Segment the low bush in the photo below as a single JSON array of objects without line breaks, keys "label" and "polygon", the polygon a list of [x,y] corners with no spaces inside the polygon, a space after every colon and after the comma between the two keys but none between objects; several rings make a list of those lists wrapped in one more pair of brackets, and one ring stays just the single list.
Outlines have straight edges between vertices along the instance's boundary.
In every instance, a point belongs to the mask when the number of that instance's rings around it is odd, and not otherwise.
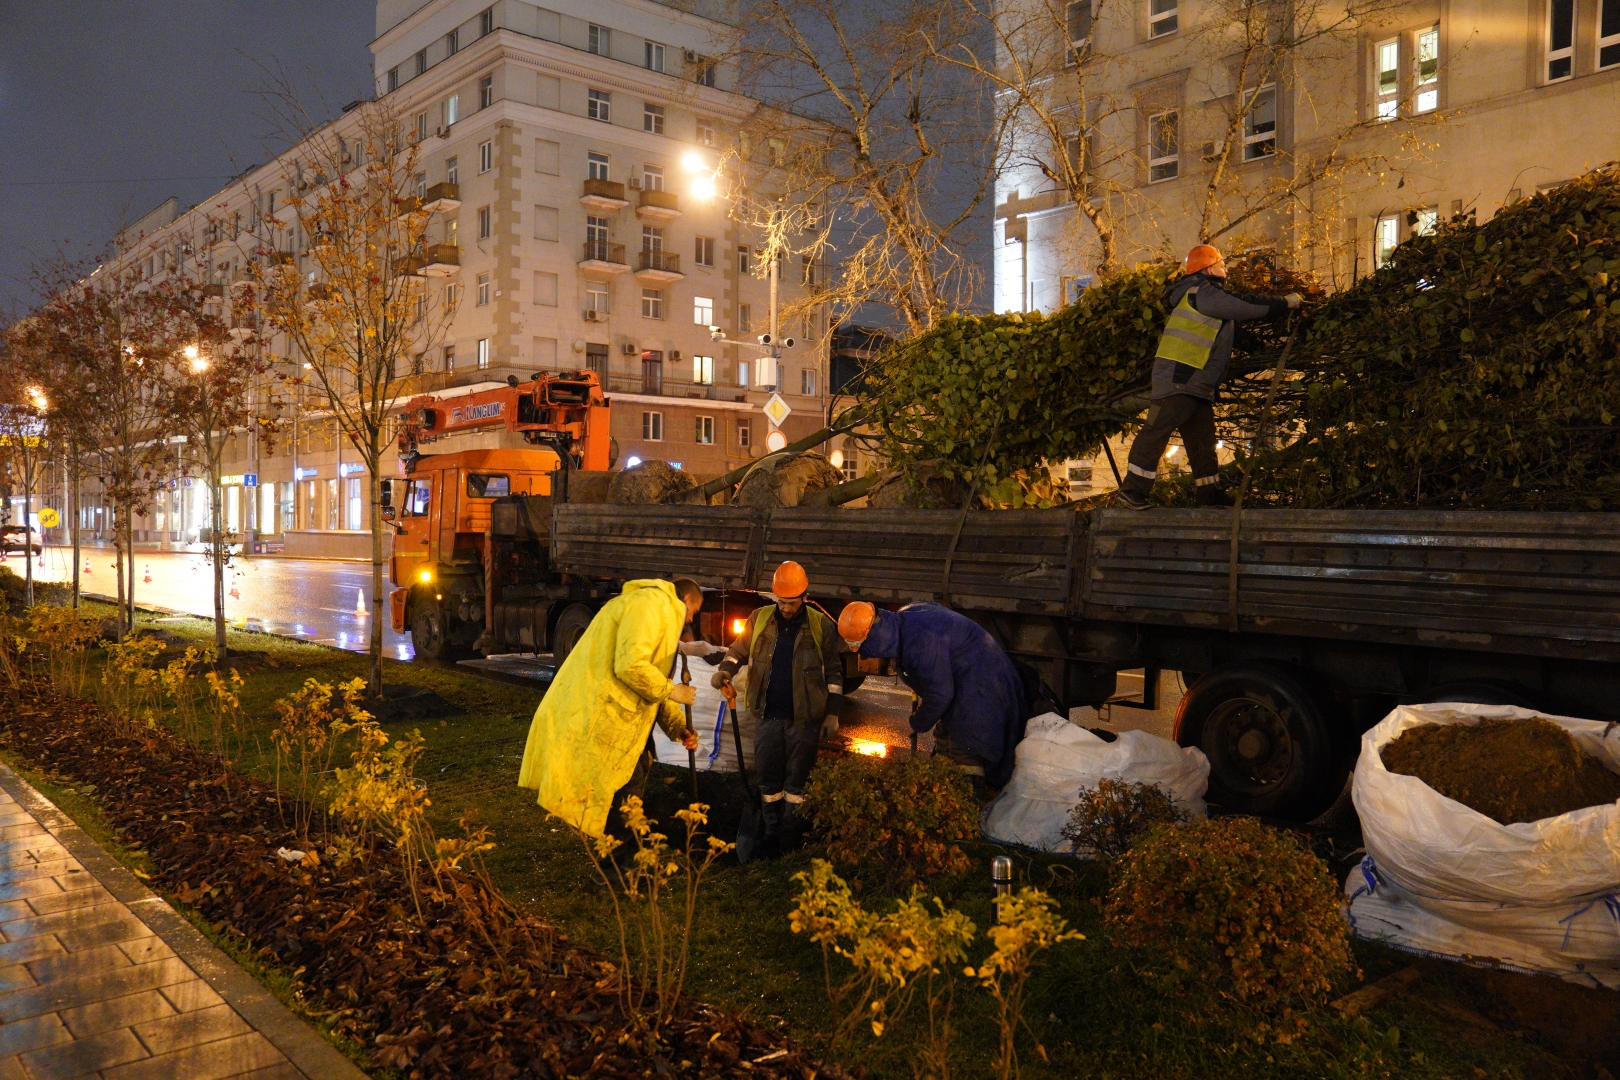
[{"label": "low bush", "polygon": [[1138,838],[1155,825],[1183,822],[1186,818],[1163,789],[1155,785],[1104,778],[1093,789],[1081,789],[1078,802],[1061,834],[1072,843],[1074,852],[1083,857],[1091,856],[1109,865],[1117,862]]},{"label": "low bush", "polygon": [[969,868],[968,858],[955,845],[977,834],[977,808],[970,782],[946,760],[922,756],[895,761],[852,754],[817,767],[807,785],[805,811],[833,863],[867,876],[853,878],[857,886],[875,881],[888,889],[900,888],[924,878],[959,875]]},{"label": "low bush", "polygon": [[1298,1000],[1316,1003],[1326,998],[1336,978],[1354,969],[1335,881],[1322,861],[1294,837],[1249,818],[1226,818],[1152,827],[1121,859],[1105,905],[1106,921],[1117,942],[1140,953],[1143,970],[1168,993],[1212,992],[1221,997],[1263,1005]]}]

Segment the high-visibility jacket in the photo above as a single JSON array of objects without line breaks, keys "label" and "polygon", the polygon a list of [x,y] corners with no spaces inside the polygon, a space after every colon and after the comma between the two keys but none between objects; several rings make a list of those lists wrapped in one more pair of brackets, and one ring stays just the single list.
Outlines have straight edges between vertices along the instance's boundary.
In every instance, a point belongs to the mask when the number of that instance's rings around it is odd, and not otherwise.
[{"label": "high-visibility jacket", "polygon": [[1154,358],[1150,398],[1157,400],[1177,394],[1213,401],[1229,366],[1237,322],[1280,316],[1288,311],[1285,299],[1278,297],[1244,297],[1231,294],[1222,287],[1222,281],[1201,271],[1173,281],[1165,290],[1164,301],[1172,310]]},{"label": "high-visibility jacket", "polygon": [[621,593],[600,609],[553,679],[532,721],[519,776],[519,786],[537,791],[539,804],[568,824],[596,837],[603,834],[615,792],[628,782],[647,743],[655,719],[671,739],[679,739],[686,729],[682,707],[668,700],[675,683],[670,678],[679,639],[687,618],[685,606],[669,580],[635,580],[626,582]]},{"label": "high-visibility jacket", "polygon": [[[801,631],[795,643],[793,659],[793,682],[794,718],[796,722],[822,721],[827,714],[828,694],[842,694],[842,641],[832,620],[814,607],[806,605],[806,632]],[[733,642],[719,668],[728,675],[734,675],[744,663],[749,667],[744,687],[743,707],[762,717],[778,632],[777,605],[763,605],[754,612],[747,625],[747,634]]]},{"label": "high-visibility jacket", "polygon": [[1199,289],[1195,286],[1184,293],[1171,313],[1160,339],[1155,358],[1171,360],[1199,370],[1206,367],[1224,320],[1203,315],[1193,305]]}]

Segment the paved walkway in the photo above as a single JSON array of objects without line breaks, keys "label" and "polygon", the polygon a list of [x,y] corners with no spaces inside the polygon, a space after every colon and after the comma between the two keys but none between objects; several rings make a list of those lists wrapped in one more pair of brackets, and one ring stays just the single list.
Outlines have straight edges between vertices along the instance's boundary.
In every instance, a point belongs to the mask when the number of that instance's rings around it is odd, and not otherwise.
[{"label": "paved walkway", "polygon": [[87,837],[75,824],[11,770],[0,764],[0,1080],[37,1080],[97,1076],[111,1080],[363,1080],[365,1075]]}]

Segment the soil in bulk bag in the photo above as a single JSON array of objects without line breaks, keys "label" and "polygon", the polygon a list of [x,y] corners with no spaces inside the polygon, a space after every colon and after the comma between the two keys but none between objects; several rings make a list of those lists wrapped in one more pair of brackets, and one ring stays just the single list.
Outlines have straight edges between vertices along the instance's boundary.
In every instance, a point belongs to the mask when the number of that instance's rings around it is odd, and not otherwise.
[{"label": "soil in bulk bag", "polygon": [[1209,764],[1202,752],[1141,731],[1123,731],[1111,742],[1053,712],[1029,720],[1024,738],[1016,747],[1014,772],[1006,788],[985,812],[980,827],[990,840],[1053,852],[1069,852],[1071,842],[1060,835],[1083,790],[1095,788],[1103,778],[1160,786],[1188,816],[1204,816]]},{"label": "soil in bulk bag", "polygon": [[1507,706],[1444,704],[1400,707],[1364,734],[1351,792],[1361,823],[1367,855],[1346,881],[1345,890],[1353,933],[1411,951],[1555,975],[1592,985],[1620,988],[1620,803],[1606,803],[1539,820],[1506,825],[1439,793],[1417,777],[1389,772],[1380,752],[1409,729],[1426,724],[1475,724],[1485,718],[1544,719],[1567,731],[1581,750],[1620,773],[1620,728],[1601,722],[1543,714]]}]

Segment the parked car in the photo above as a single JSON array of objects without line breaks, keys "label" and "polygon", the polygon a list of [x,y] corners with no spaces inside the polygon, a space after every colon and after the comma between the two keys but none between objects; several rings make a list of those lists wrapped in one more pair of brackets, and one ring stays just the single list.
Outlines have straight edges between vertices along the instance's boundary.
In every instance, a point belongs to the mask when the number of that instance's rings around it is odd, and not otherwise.
[{"label": "parked car", "polygon": [[[42,553],[42,547],[38,540],[39,532],[22,525],[0,525],[0,551],[8,555],[13,553],[35,555]],[[32,530],[34,538],[27,538],[26,534]]]}]

